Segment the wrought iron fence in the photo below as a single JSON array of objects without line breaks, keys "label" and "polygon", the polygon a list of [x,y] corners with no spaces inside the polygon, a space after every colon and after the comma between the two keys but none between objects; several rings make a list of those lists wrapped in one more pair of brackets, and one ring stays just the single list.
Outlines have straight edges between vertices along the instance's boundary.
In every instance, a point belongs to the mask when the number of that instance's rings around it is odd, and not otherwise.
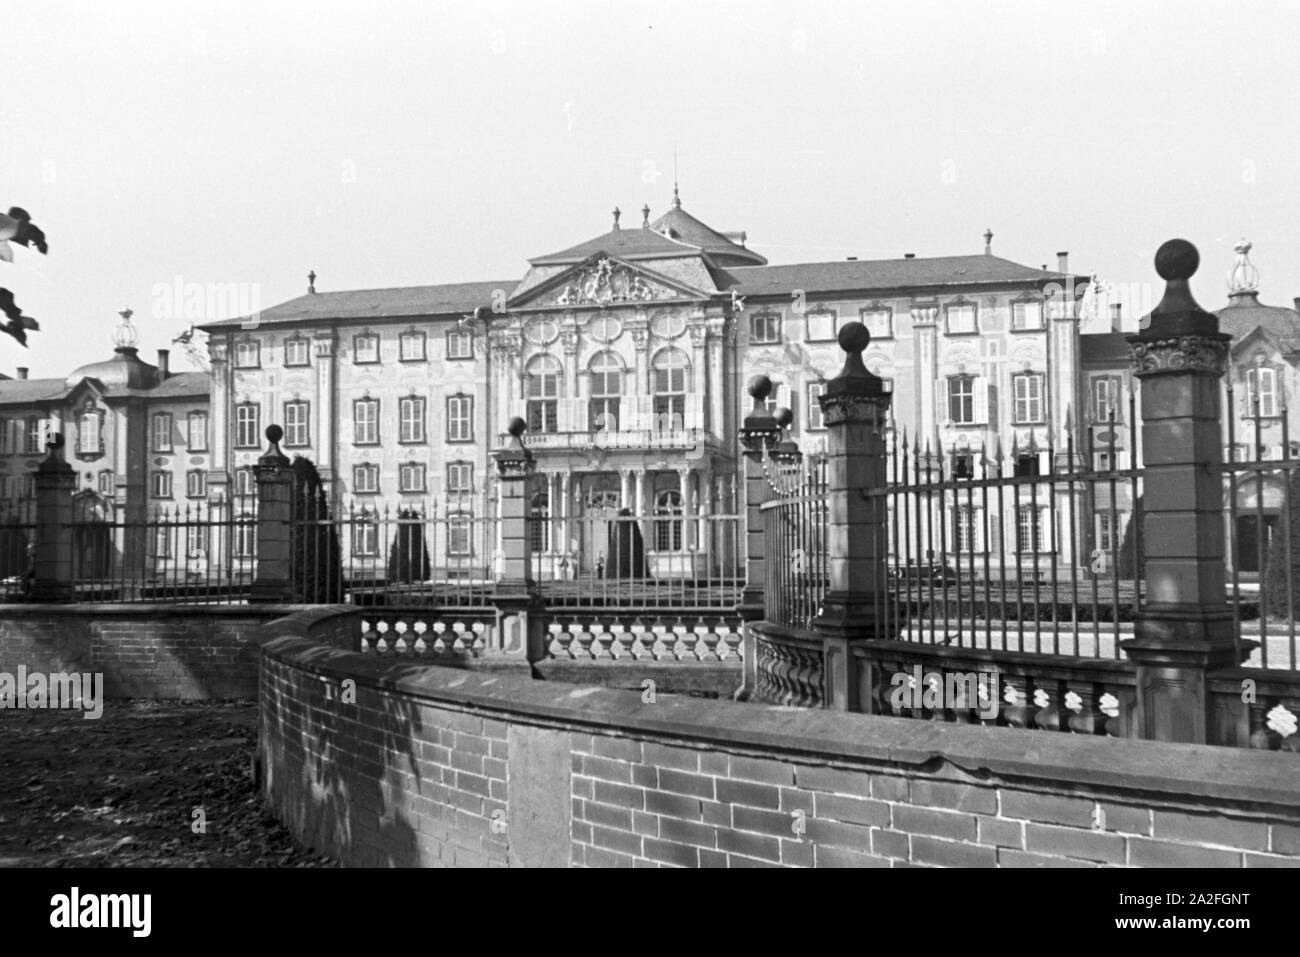
[{"label": "wrought iron fence", "polygon": [[764,462],[768,498],[762,505],[766,578],[764,585],[765,620],[789,627],[811,629],[813,620],[820,612],[829,582],[827,552],[827,468],[825,458],[809,456],[797,463]]},{"label": "wrought iron fence", "polygon": [[413,500],[399,507],[378,508],[363,499],[353,499],[332,515],[297,517],[291,522],[291,577],[302,600],[313,602],[349,601],[361,605],[394,605],[487,608],[497,579],[501,550],[498,518],[476,514],[458,501]]},{"label": "wrought iron fence", "polygon": [[699,514],[675,498],[646,515],[636,516],[628,510],[606,509],[599,513],[556,517],[543,513],[530,516],[529,535],[533,569],[542,597],[551,608],[597,608],[610,610],[735,608],[744,585],[742,516],[731,514]]},{"label": "wrought iron fence", "polygon": [[119,513],[113,517],[76,509],[72,526],[72,601],[181,601],[207,603],[239,603],[246,600],[256,572],[257,530],[255,518],[247,515],[226,515],[225,510],[202,504],[156,510],[139,519]]}]

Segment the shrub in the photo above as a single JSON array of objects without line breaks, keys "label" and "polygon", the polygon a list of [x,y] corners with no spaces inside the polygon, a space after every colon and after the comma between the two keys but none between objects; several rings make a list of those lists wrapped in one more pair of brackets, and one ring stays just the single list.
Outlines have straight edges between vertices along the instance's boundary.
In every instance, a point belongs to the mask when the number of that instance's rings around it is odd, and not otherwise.
[{"label": "shrub", "polygon": [[390,583],[410,583],[427,581],[431,575],[430,559],[425,539],[424,524],[418,512],[408,509],[399,511],[397,533],[390,549],[387,571],[387,578]]},{"label": "shrub", "polygon": [[293,475],[292,488],[292,572],[295,600],[307,603],[337,603],[343,601],[344,589],[341,551],[337,529],[331,519],[328,499],[316,467],[312,461],[296,455],[291,464]]}]

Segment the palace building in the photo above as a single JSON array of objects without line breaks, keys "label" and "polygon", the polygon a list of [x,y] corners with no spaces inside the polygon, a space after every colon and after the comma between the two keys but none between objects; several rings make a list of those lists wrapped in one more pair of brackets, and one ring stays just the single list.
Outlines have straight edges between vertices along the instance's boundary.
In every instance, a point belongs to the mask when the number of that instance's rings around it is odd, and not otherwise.
[{"label": "palace building", "polygon": [[[639,225],[626,226],[615,209],[611,230],[575,245],[532,258],[520,278],[444,285],[335,292],[309,292],[255,315],[207,325],[212,371],[212,450],[207,492],[215,503],[246,503],[266,424],[282,424],[286,454],[301,453],[316,462],[342,512],[376,514],[414,508],[444,516],[493,515],[495,488],[490,452],[505,443],[508,423],[517,415],[529,424],[523,440],[536,456],[534,548],[540,575],[559,578],[599,572],[608,539],[606,523],[624,509],[639,517],[667,517],[645,543],[651,572],[689,574],[717,559],[690,532],[695,518],[739,515],[737,430],[750,405],[745,383],[763,372],[777,385],[767,403],[792,410],[791,436],[808,455],[825,448],[817,394],[844,361],[835,337],[840,325],[858,319],[872,332],[866,365],[892,384],[894,429],[954,469],[999,445],[1035,468],[1060,437],[1078,392],[1079,340],[1076,304],[1088,278],[1070,273],[1063,252],[1053,268],[1025,266],[993,255],[989,232],[982,251],[967,255],[771,265],[740,233],[715,230],[685,210],[675,190],[670,208],[655,220],[646,206]],[[456,547],[478,549],[467,535]]]}]

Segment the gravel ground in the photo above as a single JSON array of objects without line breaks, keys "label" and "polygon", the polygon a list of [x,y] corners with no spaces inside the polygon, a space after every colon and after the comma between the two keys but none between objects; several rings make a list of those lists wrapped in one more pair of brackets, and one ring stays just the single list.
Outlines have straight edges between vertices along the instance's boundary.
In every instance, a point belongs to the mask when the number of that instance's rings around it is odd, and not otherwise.
[{"label": "gravel ground", "polygon": [[334,861],[296,847],[288,832],[263,810],[252,780],[251,759],[256,740],[257,704],[247,701],[185,702],[109,700],[100,720],[86,720],[78,710],[0,710],[0,866],[183,867],[330,867]]}]

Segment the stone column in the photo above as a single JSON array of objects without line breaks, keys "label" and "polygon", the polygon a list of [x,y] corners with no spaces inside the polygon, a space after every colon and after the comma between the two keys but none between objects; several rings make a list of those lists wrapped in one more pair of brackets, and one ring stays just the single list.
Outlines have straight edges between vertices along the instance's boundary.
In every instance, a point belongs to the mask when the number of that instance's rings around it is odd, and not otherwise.
[{"label": "stone column", "polygon": [[317,384],[315,404],[317,465],[318,472],[330,491],[331,502],[336,501],[334,492],[338,485],[335,481],[339,458],[338,454],[339,430],[336,407],[335,366],[336,340],[332,334],[318,336],[311,342],[316,362]]},{"label": "stone column", "polygon": [[1226,598],[1220,380],[1226,372],[1231,336],[1220,333],[1216,316],[1199,308],[1187,283],[1200,264],[1197,249],[1185,240],[1170,240],[1162,245],[1155,256],[1156,271],[1167,283],[1165,294],[1137,335],[1127,337],[1135,375],[1141,380],[1142,456],[1145,472],[1142,525],[1146,594],[1135,620],[1135,637],[1121,644],[1138,671],[1134,728],[1139,737],[1165,741],[1207,743],[1210,705],[1206,673],[1216,668],[1237,666],[1256,645],[1239,640]]},{"label": "stone column", "polygon": [[73,496],[78,476],[63,456],[64,437],[61,433],[53,433],[47,443],[48,455],[37,467],[34,478],[36,491],[35,550],[31,599],[41,602],[62,602],[73,600]]},{"label": "stone column", "polygon": [[838,341],[848,358],[839,374],[829,381],[819,401],[827,428],[827,555],[829,587],[815,626],[823,641],[825,707],[853,711],[870,709],[872,674],[853,654],[852,643],[863,640],[891,638],[887,568],[887,505],[883,496],[867,497],[864,492],[883,489],[886,484],[886,451],[884,432],[892,395],[884,391],[883,381],[866,369],[861,356],[871,337],[861,322],[849,322],[838,333]]},{"label": "stone column", "polygon": [[502,560],[493,596],[496,613],[496,628],[487,649],[488,654],[525,658],[529,661],[541,660],[545,655],[544,634],[539,613],[540,607],[532,568],[529,535],[529,506],[527,488],[535,467],[534,456],[520,441],[527,425],[521,417],[515,417],[510,422],[508,431],[511,438],[507,446],[493,453],[498,475]]},{"label": "stone column", "polygon": [[256,576],[250,592],[250,603],[289,603],[297,600],[292,575],[292,472],[289,458],[283,454],[278,444],[283,437],[282,427],[272,424],[264,431],[270,445],[254,467],[258,496]]},{"label": "stone column", "polygon": [[638,520],[642,518],[645,513],[645,482],[646,474],[643,469],[634,473],[634,498],[632,506],[633,514]]}]

